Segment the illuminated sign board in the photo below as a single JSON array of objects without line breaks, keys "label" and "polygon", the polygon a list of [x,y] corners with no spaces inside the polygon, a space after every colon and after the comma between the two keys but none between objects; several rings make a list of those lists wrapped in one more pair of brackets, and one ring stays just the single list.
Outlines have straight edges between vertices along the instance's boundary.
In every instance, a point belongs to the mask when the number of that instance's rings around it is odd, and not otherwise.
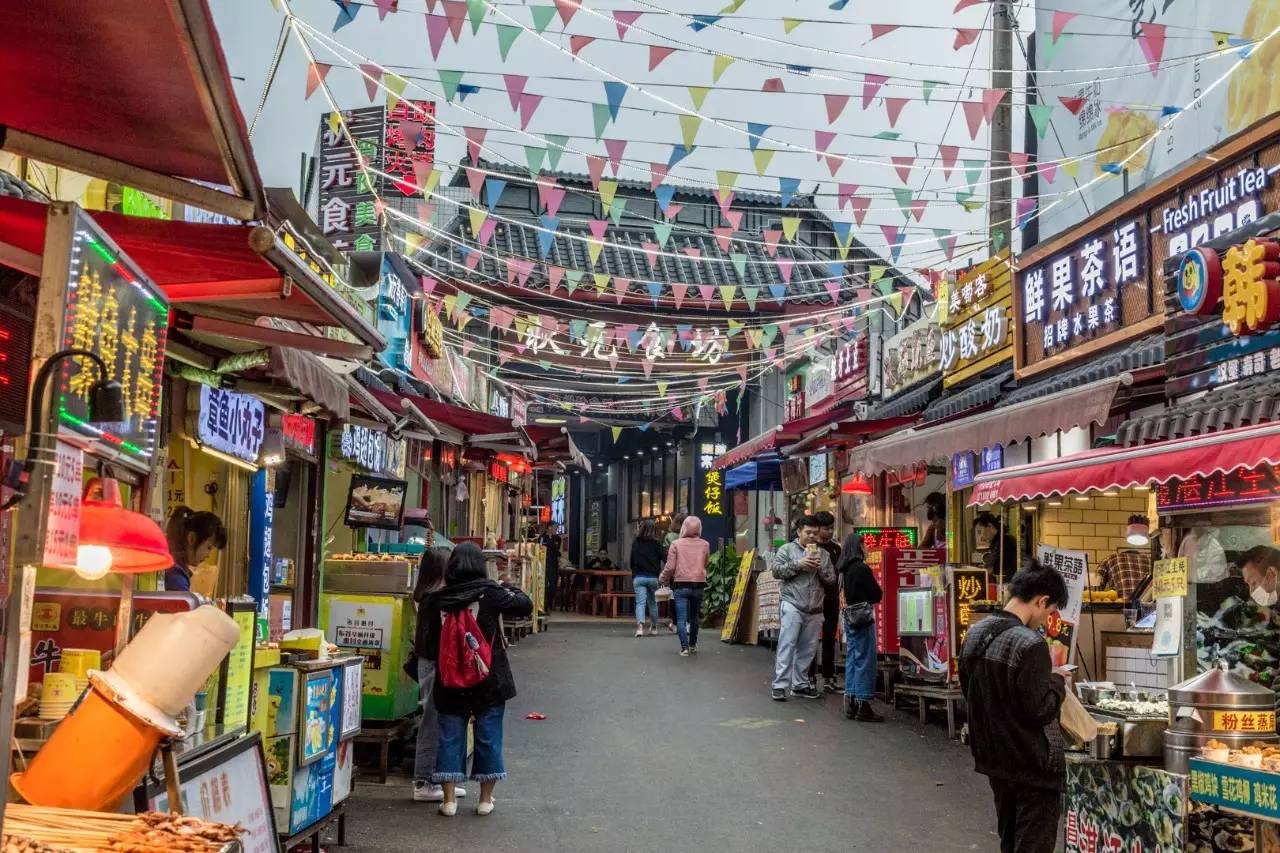
[{"label": "illuminated sign board", "polygon": [[385,123],[382,169],[390,178],[391,187],[401,196],[412,197],[419,196],[435,161],[436,141],[435,118],[436,114],[435,103],[430,101],[400,99],[390,112]]},{"label": "illuminated sign board", "polygon": [[256,463],[265,434],[266,416],[264,404],[255,397],[200,384],[197,405],[196,438],[203,445],[251,463]]},{"label": "illuminated sign board", "polygon": [[882,377],[882,394],[886,399],[936,374],[940,361],[941,334],[936,322],[923,316],[886,341],[881,361]]},{"label": "illuminated sign board", "polygon": [[1012,303],[1011,272],[1007,251],[977,265],[949,283],[946,289],[946,298],[940,301],[938,322],[941,335],[938,348],[938,361],[944,380],[944,387],[951,387],[965,381],[1010,358],[1013,340],[1009,318]]},{"label": "illuminated sign board", "polygon": [[[72,216],[63,219],[51,208],[49,229],[71,227],[64,309],[62,347],[92,351],[102,357],[109,378],[119,382],[123,390],[126,420],[116,423],[90,422],[88,400],[91,388],[100,379],[97,368],[85,359],[65,359],[59,375],[57,415],[61,426],[116,450],[124,458],[148,465],[154,452],[168,324],[168,306],[165,296],[83,211],[71,206]],[[46,257],[46,270],[53,268]]]},{"label": "illuminated sign board", "polygon": [[1270,181],[1269,169],[1261,167],[1246,166],[1230,173],[1220,173],[1218,184],[1188,195],[1181,204],[1173,203],[1163,209],[1158,218],[1168,243],[1168,256],[1173,257],[1261,218],[1263,211],[1261,198]]},{"label": "illuminated sign board", "polygon": [[286,445],[295,449],[309,456],[314,456],[317,433],[317,424],[314,418],[305,415],[288,413],[281,416],[281,429]]},{"label": "illuminated sign board", "polygon": [[1240,467],[1228,472],[1218,472],[1208,476],[1199,476],[1183,479],[1172,479],[1155,487],[1157,506],[1160,511],[1206,508],[1252,503],[1280,498],[1280,476],[1275,467],[1263,464],[1253,468]]},{"label": "illuminated sign board", "polygon": [[973,451],[965,451],[953,454],[951,464],[951,479],[953,487],[961,487],[971,485],[975,476],[976,460]]},{"label": "illuminated sign board", "polygon": [[[382,179],[377,173],[381,159],[379,150],[383,142],[385,109],[381,107],[367,107],[342,112],[342,122],[331,121],[331,114],[325,113],[321,120],[319,163],[319,222],[323,235],[339,250],[369,252],[380,250],[382,242],[382,226],[375,199],[383,193]],[[369,170],[361,168],[361,161],[369,165]]]},{"label": "illuminated sign board", "polygon": [[337,441],[337,454],[371,472],[402,478],[405,470],[405,441],[393,439],[384,431],[371,428],[360,424],[346,423]]},{"label": "illuminated sign board", "polygon": [[917,546],[918,538],[918,527],[857,527],[855,533],[863,543],[865,549],[869,551],[879,551],[887,548],[906,549],[913,549]]}]

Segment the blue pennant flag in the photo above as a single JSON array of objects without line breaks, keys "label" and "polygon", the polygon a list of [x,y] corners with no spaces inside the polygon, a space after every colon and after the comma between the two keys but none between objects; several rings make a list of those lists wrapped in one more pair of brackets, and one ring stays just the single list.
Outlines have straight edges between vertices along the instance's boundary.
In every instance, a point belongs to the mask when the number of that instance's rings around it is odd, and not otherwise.
[{"label": "blue pennant flag", "polygon": [[654,194],[660,209],[665,214],[673,198],[675,191],[675,187],[670,185],[663,184],[654,189]]},{"label": "blue pennant flag", "polygon": [[459,84],[457,87],[457,94],[459,102],[465,101],[466,97],[480,92],[480,88],[478,85],[468,84]]},{"label": "blue pennant flag", "polygon": [[608,81],[603,83],[605,91],[608,108],[611,118],[616,121],[618,117],[620,106],[624,97],[628,90],[628,83],[617,81]]},{"label": "blue pennant flag", "polygon": [[806,75],[810,74],[813,70],[812,66],[793,64],[787,64],[786,68],[790,71],[797,74]]},{"label": "blue pennant flag", "polygon": [[1105,163],[1100,165],[1101,170],[1108,173],[1116,175],[1120,175],[1124,170],[1120,163]]},{"label": "blue pennant flag", "polygon": [[842,247],[849,245],[851,230],[854,223],[848,222],[832,221],[831,225],[837,237],[837,244]]},{"label": "blue pennant flag", "polygon": [[621,376],[618,380],[618,384],[625,384],[629,382],[630,378],[626,376]]},{"label": "blue pennant flag", "polygon": [[508,182],[504,179],[493,177],[489,177],[485,179],[485,189],[486,201],[489,212],[493,213],[499,200],[505,189]]},{"label": "blue pennant flag", "polygon": [[786,286],[781,283],[768,284],[769,290],[773,298],[776,300],[782,299],[786,292]]},{"label": "blue pennant flag", "polygon": [[694,19],[689,25],[694,32],[699,32],[715,24],[723,17],[719,15],[702,14],[690,16]]},{"label": "blue pennant flag", "polygon": [[570,338],[575,341],[580,341],[584,338],[588,324],[585,319],[573,319],[569,321]]},{"label": "blue pennant flag", "polygon": [[559,218],[545,213],[540,220],[543,227],[546,230],[538,232],[539,255],[545,260],[548,256],[556,238],[555,232],[558,228],[560,222]]},{"label": "blue pennant flag", "polygon": [[669,168],[674,166],[690,154],[695,146],[687,148],[681,143],[672,146],[672,151],[667,165]]},{"label": "blue pennant flag", "polygon": [[646,287],[651,298],[656,306],[661,293],[662,287],[661,283],[652,281],[647,283]]},{"label": "blue pennant flag", "polygon": [[1238,52],[1241,59],[1247,59],[1253,51],[1254,47],[1248,39],[1236,36],[1229,36],[1227,40],[1230,46],[1242,48]]},{"label": "blue pennant flag", "polygon": [[644,332],[639,330],[635,330],[628,333],[627,338],[630,346],[633,350],[637,346],[640,340],[644,336]]},{"label": "blue pennant flag", "polygon": [[691,334],[693,328],[691,324],[679,324],[676,326],[678,335],[677,340],[684,351],[688,351],[692,346],[691,342],[687,340],[689,334]]},{"label": "blue pennant flag", "polygon": [[770,125],[764,123],[754,122],[747,122],[747,130],[749,137],[749,147],[752,152],[756,151],[762,135],[769,129]]},{"label": "blue pennant flag", "polygon": [[838,279],[843,278],[845,262],[841,260],[836,260],[828,263],[829,276],[834,279]]},{"label": "blue pennant flag", "polygon": [[651,426],[648,422],[637,427],[641,432],[647,432]]},{"label": "blue pennant flag", "polygon": [[1170,105],[1162,107],[1161,113],[1161,117],[1165,117],[1175,115],[1183,111],[1181,107]]},{"label": "blue pennant flag", "polygon": [[338,15],[331,32],[336,32],[348,24],[352,23],[362,6],[349,0],[334,0],[338,8]]},{"label": "blue pennant flag", "polygon": [[836,11],[842,11],[850,0],[834,0],[829,6],[830,9]]},{"label": "blue pennant flag", "polygon": [[785,208],[789,205],[799,188],[800,182],[799,178],[780,177],[779,181],[781,200],[781,206]]}]

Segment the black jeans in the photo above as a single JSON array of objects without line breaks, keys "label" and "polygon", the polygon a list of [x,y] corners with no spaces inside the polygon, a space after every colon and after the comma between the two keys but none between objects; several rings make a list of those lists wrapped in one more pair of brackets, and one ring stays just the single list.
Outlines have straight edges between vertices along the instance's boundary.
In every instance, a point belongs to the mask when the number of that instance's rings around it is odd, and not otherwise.
[{"label": "black jeans", "polygon": [[1061,793],[989,777],[996,808],[1001,853],[1053,853],[1058,837],[1062,800]]},{"label": "black jeans", "polygon": [[[826,589],[823,607],[823,622],[821,640],[820,668],[822,678],[828,680],[835,679],[835,653],[839,612],[838,589]],[[810,681],[816,683],[815,676],[819,666],[819,661],[816,656],[809,670]]]}]

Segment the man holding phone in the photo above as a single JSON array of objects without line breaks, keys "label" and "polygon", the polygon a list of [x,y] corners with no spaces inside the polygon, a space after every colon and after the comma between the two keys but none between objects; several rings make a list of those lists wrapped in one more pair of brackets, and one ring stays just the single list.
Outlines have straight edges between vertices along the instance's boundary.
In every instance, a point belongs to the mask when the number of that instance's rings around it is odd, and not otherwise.
[{"label": "man holding phone", "polygon": [[788,689],[792,696],[817,700],[822,695],[806,675],[817,649],[823,621],[824,585],[835,584],[835,572],[829,556],[817,544],[820,523],[813,516],[804,516],[797,522],[795,538],[777,550],[769,563],[772,575],[781,581],[780,626],[775,659],[775,671],[771,696],[776,701],[786,701]]}]

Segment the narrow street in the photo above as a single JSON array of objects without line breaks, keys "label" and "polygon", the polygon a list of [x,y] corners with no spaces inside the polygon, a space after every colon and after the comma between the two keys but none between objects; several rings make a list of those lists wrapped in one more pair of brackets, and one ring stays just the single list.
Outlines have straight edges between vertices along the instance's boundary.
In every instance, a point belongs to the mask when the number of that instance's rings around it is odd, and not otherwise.
[{"label": "narrow street", "polygon": [[[920,726],[912,713],[890,713],[885,725],[857,724],[843,719],[839,696],[774,703],[767,694],[772,656],[767,648],[721,645],[717,633],[704,636],[697,658],[680,658],[673,637],[633,638],[628,623],[555,623],[549,632],[512,647],[512,662],[520,694],[508,707],[505,739],[509,780],[498,787],[496,812],[488,818],[476,818],[471,795],[453,820],[438,816],[434,805],[412,803],[408,777],[357,785],[348,810],[349,853],[430,849],[504,851],[673,851],[695,849],[746,851],[907,851],[992,850],[998,845],[986,781],[972,772],[967,748],[947,741],[942,725]],[[545,722],[524,719],[530,710],[547,714]]]}]

